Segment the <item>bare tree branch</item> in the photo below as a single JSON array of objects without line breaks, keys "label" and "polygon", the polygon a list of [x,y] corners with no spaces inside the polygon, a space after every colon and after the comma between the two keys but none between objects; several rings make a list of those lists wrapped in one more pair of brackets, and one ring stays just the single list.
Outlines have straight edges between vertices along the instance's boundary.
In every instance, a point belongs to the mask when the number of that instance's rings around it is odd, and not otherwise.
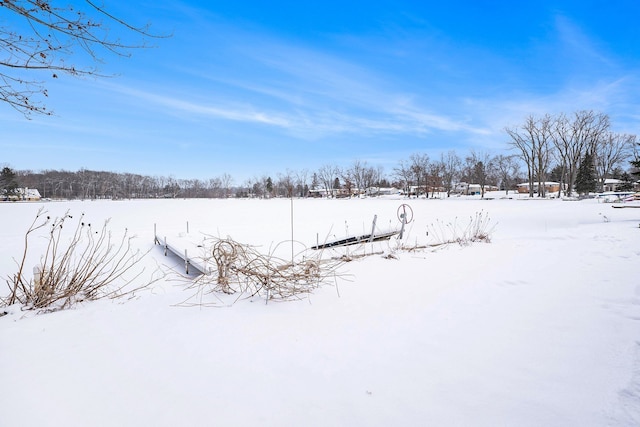
[{"label": "bare tree branch", "polygon": [[[52,0],[0,0],[0,8],[5,8],[15,19],[14,27],[0,26],[0,100],[5,102],[28,118],[33,113],[49,115],[53,113],[39,100],[32,99],[49,96],[42,75],[37,79],[33,73],[49,71],[51,78],[58,78],[60,74],[75,76],[100,76],[95,65],[74,65],[72,60],[83,63],[83,56],[87,56],[89,64],[99,64],[103,62],[101,52],[126,57],[131,56],[131,49],[148,48],[147,39],[167,37],[150,33],[148,25],[136,27],[109,13],[105,8],[87,0],[86,11],[70,5],[56,6]],[[112,36],[109,24],[115,24],[140,38],[139,42],[126,42],[119,38]]]}]

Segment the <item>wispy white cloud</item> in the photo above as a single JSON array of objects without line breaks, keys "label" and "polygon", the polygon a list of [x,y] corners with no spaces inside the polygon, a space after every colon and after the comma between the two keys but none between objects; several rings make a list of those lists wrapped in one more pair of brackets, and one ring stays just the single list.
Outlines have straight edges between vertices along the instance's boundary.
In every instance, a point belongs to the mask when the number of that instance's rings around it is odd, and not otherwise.
[{"label": "wispy white cloud", "polygon": [[[220,120],[249,123],[276,128],[296,136],[312,139],[338,134],[348,134],[371,135],[380,133],[422,135],[437,131],[484,133],[484,129],[471,126],[464,122],[442,115],[438,115],[418,107],[412,102],[398,95],[372,91],[358,98],[358,106],[349,105],[350,109],[343,106],[346,101],[336,102],[340,95],[333,95],[328,99],[310,99],[306,97],[304,102],[299,103],[279,102],[263,106],[220,99],[211,102],[198,100],[198,96],[188,96],[189,100],[178,96],[163,95],[139,89],[112,85],[111,87],[130,96],[161,107],[163,111]],[[264,94],[273,92],[253,85],[250,89]]]},{"label": "wispy white cloud", "polygon": [[570,55],[564,59],[570,61],[578,60],[582,63],[587,62],[595,62],[605,66],[614,66],[615,62],[605,51],[601,43],[588,34],[577,24],[563,14],[557,14],[555,17],[555,26],[562,48],[563,55]]},{"label": "wispy white cloud", "polygon": [[[234,56],[233,62],[252,64],[250,72],[245,69],[229,70],[216,66],[203,66],[186,71],[198,78],[201,84],[210,83],[221,90],[210,89],[212,100],[208,103],[172,100],[173,105],[229,120],[254,121],[258,112],[269,119],[262,122],[302,135],[318,137],[334,133],[364,134],[383,133],[423,135],[432,132],[485,132],[483,128],[471,126],[468,120],[427,107],[422,95],[407,92],[398,83],[395,76],[385,73],[335,52],[322,51],[265,34],[224,28],[229,47],[224,54]],[[235,99],[242,99],[246,104],[239,106]],[[199,96],[189,96],[190,101]]]},{"label": "wispy white cloud", "polygon": [[228,105],[224,106],[218,106],[201,102],[188,101],[182,98],[173,96],[161,95],[157,93],[125,86],[109,84],[111,89],[138,100],[155,105],[172,114],[187,113],[187,114],[240,122],[256,123],[274,126],[284,128],[292,126],[286,117],[253,108],[249,106]]}]

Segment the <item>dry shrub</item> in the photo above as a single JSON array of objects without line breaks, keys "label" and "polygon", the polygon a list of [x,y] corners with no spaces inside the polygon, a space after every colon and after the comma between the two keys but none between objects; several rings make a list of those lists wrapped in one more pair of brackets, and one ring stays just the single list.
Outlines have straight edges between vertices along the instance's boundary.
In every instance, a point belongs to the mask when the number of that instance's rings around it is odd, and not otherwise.
[{"label": "dry shrub", "polygon": [[462,245],[467,245],[474,242],[484,242],[489,243],[491,240],[491,235],[494,229],[495,225],[490,225],[490,218],[486,212],[480,211],[470,218],[468,222],[459,223],[457,216],[453,222],[445,223],[437,221],[429,226],[429,234],[434,242],[433,246],[455,243]]},{"label": "dry shrub", "polygon": [[290,300],[311,292],[320,286],[336,280],[340,275],[337,271],[344,261],[329,259],[322,259],[322,251],[304,252],[312,256],[298,256],[299,261],[286,260],[270,254],[263,254],[251,245],[239,243],[229,238],[223,239],[210,236],[203,242],[209,257],[203,260],[206,265],[212,266],[210,273],[199,276],[190,288],[196,290],[196,294],[180,305],[209,305],[203,301],[203,295],[210,293],[236,294],[249,297],[260,295],[269,300]]},{"label": "dry shrub", "polygon": [[[41,208],[24,236],[24,251],[16,273],[8,277],[6,281],[10,291],[8,296],[0,299],[0,304],[9,305],[18,303],[29,309],[39,309],[45,311],[54,311],[68,308],[81,301],[123,297],[149,285],[147,284],[129,290],[128,285],[136,280],[144,271],[133,272],[134,268],[144,255],[132,249],[130,236],[125,232],[120,241],[112,242],[111,234],[107,228],[108,220],[97,230],[84,220],[84,214],[80,215],[68,241],[63,231],[73,217],[68,212],[60,218],[52,218]],[[29,241],[34,235],[43,235],[35,232],[48,229],[46,236],[47,246],[38,263],[34,268],[32,278],[27,277],[26,264],[29,257]]]}]

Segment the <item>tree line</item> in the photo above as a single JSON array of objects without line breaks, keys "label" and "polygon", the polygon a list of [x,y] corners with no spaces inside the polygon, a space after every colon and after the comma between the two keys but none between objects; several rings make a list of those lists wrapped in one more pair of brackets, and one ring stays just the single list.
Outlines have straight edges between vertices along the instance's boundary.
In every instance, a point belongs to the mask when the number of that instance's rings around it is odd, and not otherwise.
[{"label": "tree line", "polygon": [[528,116],[521,125],[504,129],[510,140],[507,144],[512,153],[493,155],[484,151],[472,150],[462,157],[454,149],[443,153],[437,158],[431,158],[425,153],[415,153],[400,161],[391,171],[386,172],[382,166],[369,164],[365,161],[355,160],[344,168],[333,164],[326,164],[313,171],[306,169],[253,177],[238,183],[227,173],[208,179],[177,179],[172,176],[149,176],[131,173],[120,173],[82,169],[74,172],[61,170],[15,171],[6,165],[0,173],[0,186],[6,195],[25,187],[37,189],[43,198],[62,199],[180,198],[275,197],[307,197],[315,194],[335,197],[365,192],[375,194],[384,188],[396,188],[408,195],[434,197],[436,193],[449,195],[464,190],[464,183],[479,186],[482,196],[488,187],[509,191],[515,190],[518,183],[528,183],[530,195],[546,196],[544,182],[550,181],[558,182],[566,195],[601,190],[605,178],[615,178],[627,183],[627,189],[632,189],[633,173],[638,171],[638,157],[636,136],[611,132],[608,115],[591,111],[579,111],[569,115]]}]

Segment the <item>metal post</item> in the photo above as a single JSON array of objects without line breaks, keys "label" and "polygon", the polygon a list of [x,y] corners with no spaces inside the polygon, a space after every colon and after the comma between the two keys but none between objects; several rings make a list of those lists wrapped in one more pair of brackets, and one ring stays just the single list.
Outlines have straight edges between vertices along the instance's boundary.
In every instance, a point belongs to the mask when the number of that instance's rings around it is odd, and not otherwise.
[{"label": "metal post", "polygon": [[399,239],[401,240],[403,237],[403,235],[406,223],[407,223],[406,216],[406,208],[404,204],[402,207],[402,214],[400,214],[400,217],[402,221],[401,231],[400,232]]},{"label": "metal post", "polygon": [[374,238],[375,230],[377,219],[377,215],[374,215],[373,222],[372,220],[372,225],[371,234],[369,238],[369,242],[373,242]]},{"label": "metal post", "polygon": [[295,263],[294,262],[294,208],[293,197],[291,194],[290,201],[290,207],[291,237],[291,263],[292,267]]}]

